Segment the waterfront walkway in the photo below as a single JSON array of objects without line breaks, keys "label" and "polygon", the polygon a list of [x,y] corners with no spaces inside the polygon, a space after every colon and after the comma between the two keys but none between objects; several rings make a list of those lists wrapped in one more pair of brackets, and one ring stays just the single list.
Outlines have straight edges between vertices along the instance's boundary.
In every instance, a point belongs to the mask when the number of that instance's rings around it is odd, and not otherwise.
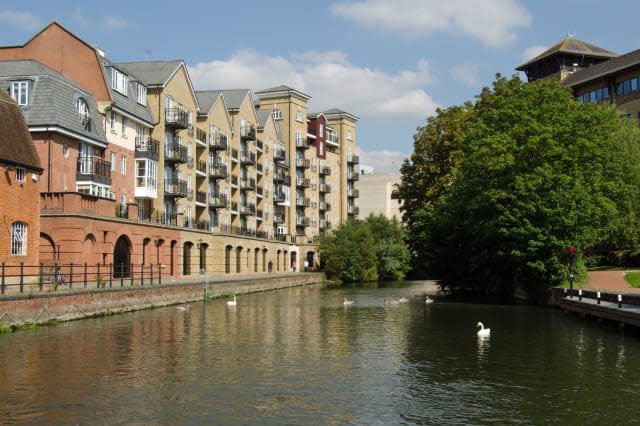
[{"label": "waterfront walkway", "polygon": [[633,271],[613,270],[607,271],[589,271],[587,281],[583,287],[586,290],[591,290],[612,293],[627,293],[640,294],[640,288],[631,287],[624,279],[625,274]]}]

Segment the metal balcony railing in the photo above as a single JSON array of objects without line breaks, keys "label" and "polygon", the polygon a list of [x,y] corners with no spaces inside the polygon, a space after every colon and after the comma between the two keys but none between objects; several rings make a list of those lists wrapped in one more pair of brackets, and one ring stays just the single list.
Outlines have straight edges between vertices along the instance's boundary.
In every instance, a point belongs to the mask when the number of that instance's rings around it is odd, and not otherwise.
[{"label": "metal balcony railing", "polygon": [[181,129],[185,129],[189,127],[188,118],[188,112],[180,108],[170,108],[165,110],[165,125],[171,127]]}]

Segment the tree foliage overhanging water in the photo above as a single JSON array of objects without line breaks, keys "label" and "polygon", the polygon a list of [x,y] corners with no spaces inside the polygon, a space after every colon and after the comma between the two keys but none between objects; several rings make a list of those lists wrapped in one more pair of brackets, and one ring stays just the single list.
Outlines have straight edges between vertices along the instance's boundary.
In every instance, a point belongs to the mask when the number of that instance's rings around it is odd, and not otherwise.
[{"label": "tree foliage overhanging water", "polygon": [[638,245],[638,211],[640,191],[640,130],[611,105],[576,102],[570,90],[555,81],[525,83],[515,76],[510,79],[498,75],[491,88],[485,87],[474,102],[439,110],[414,136],[414,152],[401,168],[402,182],[393,195],[403,201],[403,220],[407,226],[414,267],[426,270],[441,279],[441,284],[453,290],[469,289],[478,294],[499,296],[508,301],[518,289],[524,290],[531,301],[541,301],[550,286],[562,284],[567,278],[567,249],[572,246],[578,247],[578,271],[584,271],[586,254],[610,250],[635,250]]}]

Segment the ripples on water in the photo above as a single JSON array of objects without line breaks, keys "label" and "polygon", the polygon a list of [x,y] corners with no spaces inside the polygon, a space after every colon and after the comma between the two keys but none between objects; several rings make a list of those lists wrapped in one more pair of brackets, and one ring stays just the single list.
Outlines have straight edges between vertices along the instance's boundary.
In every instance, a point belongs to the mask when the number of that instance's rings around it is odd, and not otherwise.
[{"label": "ripples on water", "polygon": [[[614,330],[549,309],[445,303],[424,304],[425,282],[412,282],[384,288],[301,288],[239,296],[236,308],[228,308],[223,300],[193,304],[186,313],[171,307],[99,319],[85,320],[0,336],[0,424],[490,424],[632,424],[634,411],[640,398],[640,339],[635,332]],[[477,340],[474,325],[480,320],[493,329],[490,340]],[[409,297],[409,303],[385,308],[384,298]],[[344,296],[356,301],[353,306],[343,307]]]}]

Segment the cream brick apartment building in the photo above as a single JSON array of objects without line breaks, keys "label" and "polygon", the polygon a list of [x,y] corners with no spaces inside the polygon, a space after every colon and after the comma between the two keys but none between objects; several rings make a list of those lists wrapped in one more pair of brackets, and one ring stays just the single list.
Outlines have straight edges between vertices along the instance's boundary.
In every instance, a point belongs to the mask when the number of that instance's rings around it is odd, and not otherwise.
[{"label": "cream brick apartment building", "polygon": [[[171,276],[193,275],[203,270],[212,274],[265,272],[271,260],[275,271],[287,271],[307,260],[317,266],[316,236],[354,215],[357,174],[353,166],[357,163],[355,134],[356,116],[337,110],[316,114],[307,113],[309,96],[288,88],[295,96],[288,97],[289,108],[279,107],[269,100],[268,90],[254,94],[248,89],[195,91],[183,60],[117,63],[108,59],[104,53],[53,22],[22,46],[0,47],[0,77],[9,85],[19,81],[27,84],[28,100],[22,107],[39,150],[46,178],[39,184],[42,202],[40,244],[43,261],[114,264],[161,264]],[[56,98],[65,109],[65,121],[58,122],[54,114],[40,116],[45,122],[29,124],[30,101],[45,92],[45,86],[38,84],[44,74],[68,88]],[[27,72],[15,68],[19,61],[31,61],[32,69]],[[37,125],[56,130],[43,135]],[[55,189],[44,182],[57,182]]]}]

